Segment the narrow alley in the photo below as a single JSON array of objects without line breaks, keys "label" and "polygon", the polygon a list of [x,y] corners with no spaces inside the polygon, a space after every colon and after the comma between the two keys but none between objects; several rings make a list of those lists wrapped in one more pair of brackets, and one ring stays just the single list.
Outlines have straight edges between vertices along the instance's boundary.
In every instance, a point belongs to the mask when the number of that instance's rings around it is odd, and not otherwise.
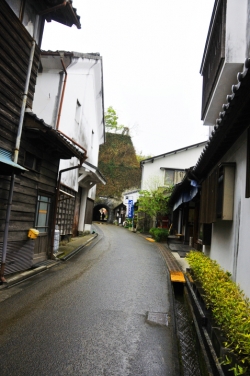
[{"label": "narrow alley", "polygon": [[[109,375],[178,376],[180,372],[176,336],[174,327],[173,306],[170,282],[166,265],[155,244],[148,242],[141,236],[120,227],[109,225],[97,225],[98,236],[96,240],[66,262],[60,263],[51,269],[7,290],[11,296],[1,302],[0,337],[1,352],[0,357],[1,375],[35,375],[83,375],[90,376]],[[155,317],[154,313],[161,313],[166,319],[164,325],[150,322],[150,317]]]}]

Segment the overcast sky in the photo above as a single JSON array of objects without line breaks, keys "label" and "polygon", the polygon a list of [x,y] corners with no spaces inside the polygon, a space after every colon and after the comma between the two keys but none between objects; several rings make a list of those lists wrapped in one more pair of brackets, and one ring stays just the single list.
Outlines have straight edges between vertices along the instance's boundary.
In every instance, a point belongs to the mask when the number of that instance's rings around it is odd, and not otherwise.
[{"label": "overcast sky", "polygon": [[77,10],[77,14],[81,16],[81,31],[75,27],[69,28],[54,22],[46,23],[43,41],[42,49],[74,51],[85,53],[92,52],[99,52],[103,58],[104,88],[104,99],[105,111],[110,105],[114,108],[119,118],[119,123],[129,127],[133,142],[137,153],[154,156],[203,141],[207,139],[208,129],[200,120],[201,106],[202,80],[199,71],[214,2],[213,0],[73,0],[73,5]]}]

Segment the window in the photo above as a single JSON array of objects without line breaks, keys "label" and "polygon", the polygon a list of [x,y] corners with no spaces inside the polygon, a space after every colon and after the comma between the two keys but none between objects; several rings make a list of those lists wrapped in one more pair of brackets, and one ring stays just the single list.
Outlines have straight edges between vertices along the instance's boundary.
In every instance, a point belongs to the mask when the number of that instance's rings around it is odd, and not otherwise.
[{"label": "window", "polygon": [[203,181],[201,189],[200,213],[200,222],[203,223],[211,223],[216,222],[216,202],[217,198],[218,178],[218,168],[216,167],[207,178]]},{"label": "window", "polygon": [[35,225],[36,229],[38,229],[40,233],[46,233],[48,232],[49,220],[49,216],[51,204],[51,198],[47,196],[39,195],[38,194],[37,204],[37,208]]},{"label": "window", "polygon": [[92,129],[91,140],[91,149],[93,149],[94,139],[94,132]]},{"label": "window", "polygon": [[40,166],[40,159],[39,159],[34,155],[26,151],[24,161],[24,166],[31,170],[33,170],[39,172]]},{"label": "window", "polygon": [[207,224],[203,223],[201,223],[199,228],[198,243],[198,244],[205,245],[211,245],[212,226],[212,223]]},{"label": "window", "polygon": [[172,170],[165,170],[164,185],[169,186],[174,184],[174,172],[176,171]]},{"label": "window", "polygon": [[21,2],[23,1],[19,0],[9,0],[8,3],[8,4],[12,9],[14,13],[15,13],[18,18],[20,18],[21,6]]},{"label": "window", "polygon": [[181,170],[169,169],[165,169],[164,181],[164,185],[166,186],[170,186],[181,182],[183,180],[185,173],[185,171]]},{"label": "window", "polygon": [[215,168],[202,184],[201,195],[200,218],[200,223],[212,223],[219,219],[222,220],[233,220],[234,192],[235,164],[236,163],[224,163],[219,166]]},{"label": "window", "polygon": [[227,220],[233,220],[234,195],[234,191],[235,169],[235,163],[224,163],[219,166],[218,180],[217,195],[217,210],[216,214],[218,219]]},{"label": "window", "polygon": [[75,122],[78,126],[80,124],[81,110],[81,105],[78,99],[77,99],[76,103],[75,118]]}]

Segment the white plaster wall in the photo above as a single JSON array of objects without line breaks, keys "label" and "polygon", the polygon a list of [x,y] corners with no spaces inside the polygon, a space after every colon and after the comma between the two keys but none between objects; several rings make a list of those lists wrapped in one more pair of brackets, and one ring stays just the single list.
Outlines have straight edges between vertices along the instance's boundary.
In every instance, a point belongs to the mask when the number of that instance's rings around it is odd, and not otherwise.
[{"label": "white plaster wall", "polygon": [[[139,191],[134,191],[126,193],[125,193],[123,197],[123,203],[126,207],[126,216],[128,212],[128,202],[129,200],[133,200],[133,204],[135,204],[137,201],[139,197]],[[128,199],[125,198],[128,197]]]},{"label": "white plaster wall", "polygon": [[227,0],[226,19],[226,28],[225,53],[226,61],[234,63],[240,63],[244,62],[245,58],[246,44],[246,35],[247,13],[247,6],[248,0]]},{"label": "white plaster wall", "polygon": [[[99,145],[104,142],[104,138],[102,92],[102,61],[80,57],[73,58],[71,63],[67,68],[67,80],[60,119],[59,130],[60,130],[87,150],[87,161],[95,166],[99,165],[98,164]],[[58,108],[62,85],[62,75],[58,74],[62,71],[59,60],[59,67],[57,59],[50,57],[46,57],[43,72],[38,76],[33,108],[33,112],[51,126],[55,127],[56,123]],[[63,174],[61,181],[66,185],[77,191],[78,191],[78,169],[75,169]],[[75,157],[70,160],[61,160],[60,166],[60,170],[75,166],[79,163]],[[76,121],[76,116],[77,99],[80,104],[80,110],[79,125]],[[90,192],[91,198],[95,198],[95,189]],[[49,65],[54,69],[48,69]]]},{"label": "white plaster wall", "polygon": [[[79,144],[83,146],[87,151],[88,156],[87,161],[97,167],[98,161],[100,130],[101,127],[98,123],[98,104],[96,100],[96,91],[95,72],[92,66],[95,66],[95,62],[79,58],[70,65],[67,70],[68,74],[67,83],[64,99],[65,106],[63,106],[59,129]],[[62,176],[62,182],[70,186],[77,191],[78,188],[77,180],[78,176],[78,170],[73,170]],[[79,124],[76,123],[75,118],[77,99],[80,103],[80,119]],[[60,169],[70,167],[73,161],[62,161],[60,164]]]},{"label": "white plaster wall", "polygon": [[231,273],[233,278],[240,286],[249,298],[250,296],[250,272],[249,274],[250,256],[249,248],[250,240],[250,199],[245,198],[246,156],[246,134],[245,132],[223,158],[222,162],[236,162],[235,181],[234,206],[234,214],[233,221],[218,221],[213,225],[212,240],[209,255],[211,258],[217,260],[221,266],[223,268]]},{"label": "white plaster wall", "polygon": [[244,57],[241,62],[235,63],[230,62],[230,63],[224,61],[224,63],[214,90],[207,110],[205,115],[203,124],[205,125],[214,126],[216,123],[216,119],[218,119],[220,111],[222,111],[222,105],[228,102],[227,101],[226,96],[232,94],[232,85],[238,84],[237,77],[238,72],[242,72],[244,67]]},{"label": "white plaster wall", "polygon": [[84,222],[85,217],[86,205],[87,201],[88,193],[87,189],[82,189],[81,202],[80,214],[79,219],[78,227],[78,231],[85,231],[89,230],[84,227],[86,226]]},{"label": "white plaster wall", "polygon": [[[24,13],[23,17],[22,22],[24,26],[30,35],[35,39],[36,43],[38,43],[40,38],[39,32],[40,33],[41,32],[40,25],[44,22],[42,18],[44,17],[38,15],[36,9],[34,9],[33,2],[31,1],[26,1],[24,8]],[[5,0],[11,8],[18,18],[19,18],[21,7],[22,5],[20,0]]]},{"label": "white plaster wall", "polygon": [[166,168],[179,169],[186,169],[191,167],[195,165],[204,147],[204,144],[185,150],[180,151],[175,154],[166,155],[165,157],[156,158],[153,163],[150,161],[143,164],[142,170],[142,174],[141,189],[155,189],[159,186],[164,185],[164,170],[159,169],[162,167]]},{"label": "white plaster wall", "polygon": [[213,224],[212,239],[211,246],[210,255],[209,255],[211,259],[215,259],[220,264],[222,268],[231,272],[232,261],[233,257],[233,232],[234,228],[233,225],[233,221],[218,221]]},{"label": "white plaster wall", "polygon": [[96,184],[95,186],[90,189],[89,188],[88,197],[91,198],[93,200],[95,200],[96,194]]},{"label": "white plaster wall", "polygon": [[242,71],[246,56],[247,44],[247,16],[248,0],[227,0],[226,17],[225,48],[225,59],[217,81],[208,107],[204,117],[204,125],[210,125],[214,126],[221,110],[223,104],[227,103],[226,96],[231,94],[231,89],[232,85],[237,84],[237,73]]},{"label": "white plaster wall", "polygon": [[60,97],[59,88],[60,78],[59,69],[44,70],[44,72],[38,74],[36,88],[34,98],[33,107],[32,111],[37,115],[37,117],[44,120],[46,124],[50,125],[55,128],[55,123],[57,112],[58,94]]}]

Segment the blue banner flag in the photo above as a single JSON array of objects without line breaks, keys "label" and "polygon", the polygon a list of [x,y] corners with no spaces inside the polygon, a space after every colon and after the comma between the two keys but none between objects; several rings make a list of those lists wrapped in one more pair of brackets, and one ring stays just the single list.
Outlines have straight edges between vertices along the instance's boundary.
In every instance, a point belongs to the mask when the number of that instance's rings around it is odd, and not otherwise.
[{"label": "blue banner flag", "polygon": [[128,200],[128,218],[133,218],[134,211],[133,200]]}]

